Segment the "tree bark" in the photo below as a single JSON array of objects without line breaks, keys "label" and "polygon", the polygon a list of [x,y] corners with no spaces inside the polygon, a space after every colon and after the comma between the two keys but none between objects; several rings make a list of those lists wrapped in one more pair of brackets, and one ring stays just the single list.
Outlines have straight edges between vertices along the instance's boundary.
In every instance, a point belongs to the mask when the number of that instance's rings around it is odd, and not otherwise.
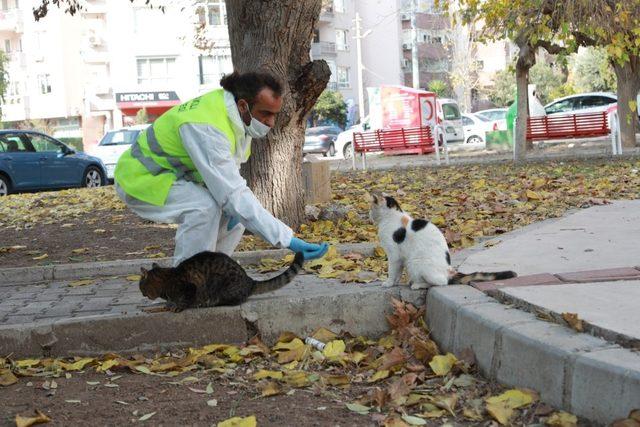
[{"label": "tree bark", "polygon": [[283,106],[274,128],[265,138],[253,141],[252,152],[249,162],[242,166],[242,173],[254,193],[266,209],[295,229],[304,219],[304,191],[302,177],[302,146],[304,142],[305,119],[329,80],[331,72],[325,61],[310,61],[309,55],[313,32],[320,14],[322,0],[226,0],[228,26],[234,69],[240,72],[260,70],[269,72],[278,77],[283,84]]},{"label": "tree bark", "polygon": [[520,46],[516,66],[517,105],[517,111],[516,132],[514,144],[514,161],[517,163],[524,161],[526,157],[526,151],[531,148],[531,144],[527,144],[526,137],[526,132],[528,115],[528,94],[529,72],[530,68],[535,64],[535,50],[528,44],[524,44]]},{"label": "tree bark", "polygon": [[[622,143],[622,147],[628,148],[632,148],[636,146],[636,133],[638,130],[638,115],[637,96],[640,89],[640,57],[636,55],[631,55],[629,60],[622,65],[613,60],[613,66],[616,74],[617,82],[617,99],[618,113],[620,125],[620,132]],[[635,110],[631,108],[632,104],[635,105]]]}]

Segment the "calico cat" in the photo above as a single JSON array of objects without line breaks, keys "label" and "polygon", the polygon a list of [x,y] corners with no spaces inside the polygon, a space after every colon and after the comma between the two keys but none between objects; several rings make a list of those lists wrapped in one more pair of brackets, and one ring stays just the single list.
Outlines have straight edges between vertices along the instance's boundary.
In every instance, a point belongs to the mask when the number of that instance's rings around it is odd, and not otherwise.
[{"label": "calico cat", "polygon": [[163,268],[154,263],[151,270],[141,269],[140,290],[143,295],[153,300],[159,297],[167,300],[167,307],[170,311],[179,312],[186,308],[197,307],[209,307],[221,305],[237,305],[243,303],[251,295],[269,292],[283,287],[293,279],[301,269],[304,261],[303,253],[296,253],[293,262],[288,269],[276,277],[263,281],[257,281],[248,276],[245,271],[239,264],[226,254],[214,252],[201,252],[183,261],[176,267]]},{"label": "calico cat", "polygon": [[489,273],[479,272],[464,274],[456,271],[451,265],[450,255],[445,237],[437,226],[424,219],[412,219],[407,213],[403,212],[398,202],[392,197],[384,195],[371,195],[370,219],[378,226],[378,234],[380,242],[388,257],[388,278],[383,286],[393,286],[397,284],[405,267],[411,282],[411,289],[421,289],[436,285],[459,284],[467,284],[473,281],[503,280],[517,276],[515,272],[507,271]]}]

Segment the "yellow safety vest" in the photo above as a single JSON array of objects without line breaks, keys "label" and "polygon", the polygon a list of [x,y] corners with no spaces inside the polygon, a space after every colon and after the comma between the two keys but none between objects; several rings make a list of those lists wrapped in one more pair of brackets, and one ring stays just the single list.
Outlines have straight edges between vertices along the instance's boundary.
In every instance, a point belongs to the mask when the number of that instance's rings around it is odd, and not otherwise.
[{"label": "yellow safety vest", "polygon": [[[169,192],[176,179],[185,179],[201,183],[202,179],[185,149],[179,131],[181,125],[188,123],[210,125],[224,134],[229,139],[232,156],[236,151],[236,140],[226,107],[223,89],[218,89],[173,107],[156,119],[156,121],[138,136],[137,140],[119,159],[114,172],[115,181],[128,195],[145,202],[159,206],[164,205]],[[246,157],[250,156],[250,147],[247,147]]]}]

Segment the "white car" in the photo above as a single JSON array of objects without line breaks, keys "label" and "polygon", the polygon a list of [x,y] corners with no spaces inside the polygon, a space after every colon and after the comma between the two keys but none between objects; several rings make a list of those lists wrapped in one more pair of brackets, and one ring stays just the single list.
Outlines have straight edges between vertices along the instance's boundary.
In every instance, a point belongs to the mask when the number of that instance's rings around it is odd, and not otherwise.
[{"label": "white car", "polygon": [[462,115],[462,120],[464,136],[464,140],[466,144],[480,145],[484,145],[486,141],[486,132],[491,130],[491,123],[482,120],[474,114],[466,113]]},{"label": "white car", "polygon": [[101,159],[105,165],[108,179],[113,181],[115,167],[119,158],[130,146],[137,138],[140,132],[147,128],[150,124],[132,126],[106,132],[100,142],[91,150],[91,154]]},{"label": "white car", "polygon": [[544,106],[547,115],[555,115],[572,114],[598,112],[606,112],[610,110],[611,105],[617,103],[617,96],[609,92],[593,92],[587,93],[572,95],[555,100]]},{"label": "white car", "polygon": [[352,148],[353,134],[356,132],[363,132],[369,129],[365,118],[365,125],[359,124],[354,125],[350,127],[344,131],[338,134],[337,138],[335,142],[335,147],[337,158],[341,157],[345,159],[351,159],[352,155]]},{"label": "white car", "polygon": [[502,130],[507,130],[506,116],[508,108],[493,108],[495,109],[490,109],[478,111],[472,114],[489,125],[487,130],[491,131]]}]

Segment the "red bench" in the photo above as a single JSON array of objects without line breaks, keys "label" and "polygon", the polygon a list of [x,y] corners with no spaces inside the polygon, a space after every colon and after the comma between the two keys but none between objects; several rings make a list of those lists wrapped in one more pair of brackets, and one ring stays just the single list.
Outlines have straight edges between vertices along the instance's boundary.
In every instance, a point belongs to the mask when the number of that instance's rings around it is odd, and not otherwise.
[{"label": "red bench", "polygon": [[538,140],[557,139],[601,136],[608,135],[611,131],[609,125],[606,112],[598,112],[594,113],[585,113],[557,116],[552,116],[530,117],[527,122],[527,140]]},{"label": "red bench", "polygon": [[435,142],[429,125],[423,127],[419,127],[395,129],[383,129],[365,132],[354,132],[353,137],[353,141],[355,152],[360,153],[387,151],[413,153],[430,153],[435,151]]}]

